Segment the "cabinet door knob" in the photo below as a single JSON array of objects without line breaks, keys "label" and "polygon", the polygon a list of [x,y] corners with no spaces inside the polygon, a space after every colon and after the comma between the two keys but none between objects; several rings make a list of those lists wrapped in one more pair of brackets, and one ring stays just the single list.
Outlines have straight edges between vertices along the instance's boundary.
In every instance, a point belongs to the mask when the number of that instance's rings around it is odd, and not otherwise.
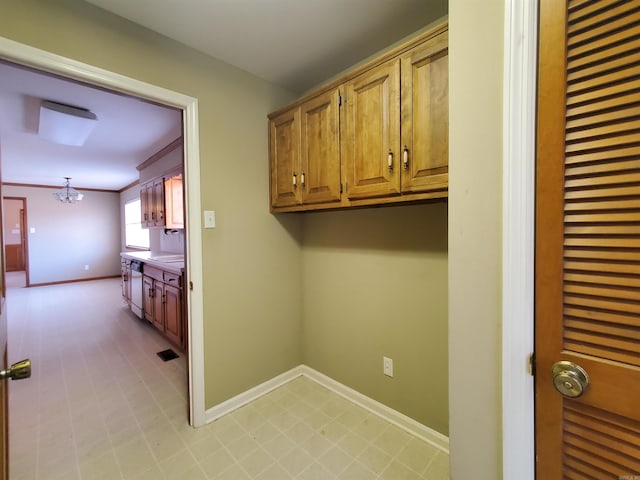
[{"label": "cabinet door knob", "polygon": [[407,170],[408,170],[409,166],[409,151],[406,145],[405,145],[403,153],[403,161],[404,169]]},{"label": "cabinet door knob", "polygon": [[304,188],[305,184],[305,174],[303,171],[301,174],[301,184]]},{"label": "cabinet door knob", "polygon": [[389,149],[388,156],[388,167],[389,171],[392,171],[393,169],[393,152],[390,150]]},{"label": "cabinet door knob", "polygon": [[297,187],[297,176],[295,172],[293,174],[292,180],[292,184],[294,188]]}]

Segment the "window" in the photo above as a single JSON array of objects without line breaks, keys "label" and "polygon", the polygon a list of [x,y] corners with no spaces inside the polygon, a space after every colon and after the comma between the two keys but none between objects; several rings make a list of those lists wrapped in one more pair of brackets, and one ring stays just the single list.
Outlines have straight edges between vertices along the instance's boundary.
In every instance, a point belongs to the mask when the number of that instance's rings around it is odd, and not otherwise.
[{"label": "window", "polygon": [[141,202],[139,198],[125,203],[125,243],[126,247],[148,249],[150,245],[149,240],[149,234],[148,229],[143,229],[141,225]]}]

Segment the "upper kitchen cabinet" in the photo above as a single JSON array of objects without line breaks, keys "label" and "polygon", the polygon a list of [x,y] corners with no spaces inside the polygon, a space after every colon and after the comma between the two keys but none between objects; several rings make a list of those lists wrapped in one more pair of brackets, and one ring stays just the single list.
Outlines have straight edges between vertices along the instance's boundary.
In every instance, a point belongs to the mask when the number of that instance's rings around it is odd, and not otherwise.
[{"label": "upper kitchen cabinet", "polygon": [[164,178],[165,216],[165,228],[180,229],[184,228],[184,214],[183,179],[181,171],[169,175]]},{"label": "upper kitchen cabinet", "polygon": [[349,199],[393,195],[400,194],[400,166],[399,162],[400,126],[400,60],[395,59],[358,76],[345,85],[344,109],[346,113],[344,121],[344,137],[342,143],[342,159],[346,172],[346,191]]},{"label": "upper kitchen cabinet", "polygon": [[142,215],[142,228],[165,227],[164,183],[162,178],[157,178],[142,184],[140,188],[140,192]]},{"label": "upper kitchen cabinet", "polygon": [[448,25],[443,23],[369,62],[358,67],[270,116],[271,211],[275,212],[300,211],[374,205],[445,198],[448,194]]},{"label": "upper kitchen cabinet", "polygon": [[183,163],[182,150],[182,139],[179,138],[152,156],[137,167],[140,173],[140,191],[142,222],[142,228],[158,228],[177,229],[184,228],[184,213],[182,167]]},{"label": "upper kitchen cabinet", "polygon": [[445,31],[428,41],[412,49],[401,57],[401,134],[402,164],[402,193],[429,191],[447,191],[448,183],[448,32]]},{"label": "upper kitchen cabinet", "polygon": [[334,89],[316,96],[297,106],[271,117],[269,122],[270,141],[271,201],[271,209],[303,205],[329,206],[341,200],[341,192],[339,98],[338,90]]},{"label": "upper kitchen cabinet", "polygon": [[301,203],[301,197],[298,188],[298,176],[300,169],[300,163],[299,140],[300,136],[299,117],[299,108],[294,108],[270,118],[269,125],[270,159],[270,175],[271,179],[270,190],[271,208],[294,206]]}]

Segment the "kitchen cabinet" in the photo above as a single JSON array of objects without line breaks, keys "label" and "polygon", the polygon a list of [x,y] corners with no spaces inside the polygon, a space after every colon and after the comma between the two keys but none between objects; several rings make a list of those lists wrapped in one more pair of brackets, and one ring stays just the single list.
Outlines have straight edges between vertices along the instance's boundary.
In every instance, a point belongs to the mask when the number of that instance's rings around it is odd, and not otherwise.
[{"label": "kitchen cabinet", "polygon": [[143,294],[144,318],[176,345],[183,349],[185,348],[185,340],[183,314],[182,275],[170,272],[145,264],[143,270]]},{"label": "kitchen cabinet", "polygon": [[162,178],[157,178],[141,184],[140,193],[142,216],[142,228],[165,227],[164,202],[164,182]]},{"label": "kitchen cabinet", "polygon": [[271,206],[276,208],[296,205],[327,204],[341,202],[341,177],[339,123],[339,95],[338,88],[316,96],[298,106],[273,118],[270,125]]},{"label": "kitchen cabinet", "polygon": [[184,213],[183,180],[181,172],[177,172],[164,178],[164,194],[165,216],[165,228],[178,229],[184,228]]},{"label": "kitchen cabinet", "polygon": [[443,23],[373,60],[269,116],[271,192],[271,212],[281,212],[339,208],[447,198],[448,188],[448,25]]},{"label": "kitchen cabinet", "polygon": [[448,187],[448,63],[448,32],[446,31],[430,40],[412,49],[401,57],[401,109],[402,193],[426,191],[446,191]]},{"label": "kitchen cabinet", "polygon": [[345,92],[345,137],[342,160],[346,171],[346,192],[349,199],[400,194],[400,169],[399,161],[400,119],[400,60],[395,59],[360,75],[347,83],[344,88]]},{"label": "kitchen cabinet", "polygon": [[125,301],[128,305],[131,305],[131,281],[130,283],[131,275],[131,260],[123,258],[121,260],[121,280],[122,296]]},{"label": "kitchen cabinet", "polygon": [[140,188],[141,210],[142,228],[184,228],[184,211],[182,172],[174,172],[167,175],[150,180],[142,184]]}]

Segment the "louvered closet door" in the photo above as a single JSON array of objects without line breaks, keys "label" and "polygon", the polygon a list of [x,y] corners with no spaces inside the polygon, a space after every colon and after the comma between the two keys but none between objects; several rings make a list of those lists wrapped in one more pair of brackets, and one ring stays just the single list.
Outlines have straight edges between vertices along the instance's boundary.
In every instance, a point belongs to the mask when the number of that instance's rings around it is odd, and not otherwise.
[{"label": "louvered closet door", "polygon": [[[537,478],[541,480],[568,479],[640,479],[640,0],[627,1],[541,0],[537,164],[536,261],[536,400]],[[590,383],[581,397],[569,398],[556,391],[552,376],[552,364],[561,360],[571,361],[586,370]]]}]

